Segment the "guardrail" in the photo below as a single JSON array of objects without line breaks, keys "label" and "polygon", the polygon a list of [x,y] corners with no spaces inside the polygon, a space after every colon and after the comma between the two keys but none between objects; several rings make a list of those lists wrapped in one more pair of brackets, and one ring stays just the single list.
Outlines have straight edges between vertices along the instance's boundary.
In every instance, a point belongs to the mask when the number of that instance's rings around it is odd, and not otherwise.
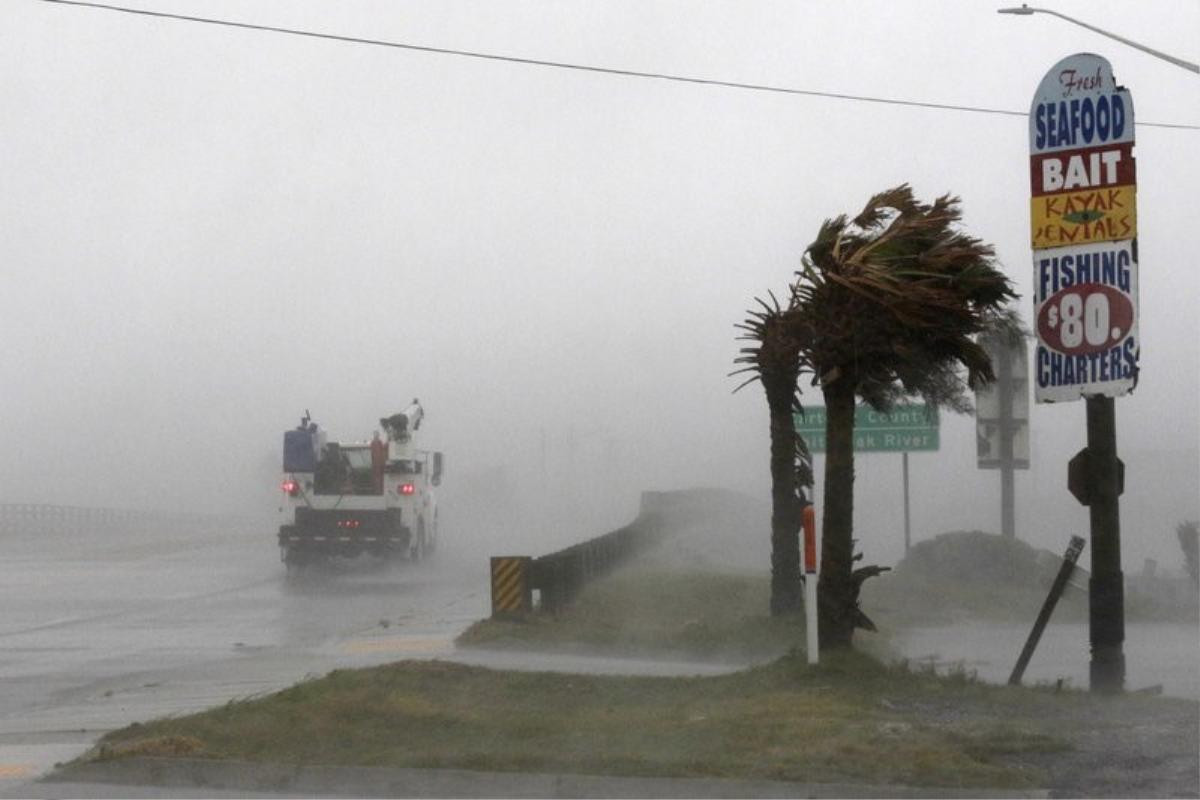
[{"label": "guardrail", "polygon": [[56,534],[99,530],[148,530],[164,526],[187,526],[204,527],[223,522],[226,518],[217,516],[182,512],[26,503],[0,504],[0,533]]},{"label": "guardrail", "polygon": [[571,604],[587,583],[606,574],[646,550],[658,545],[670,532],[666,524],[668,514],[673,522],[684,521],[689,510],[679,502],[689,493],[681,492],[642,492],[639,516],[625,527],[537,558],[521,556],[494,557],[491,564],[493,609],[493,617],[519,615],[535,610],[532,594],[535,589],[540,597],[535,609],[547,613],[557,613]]}]

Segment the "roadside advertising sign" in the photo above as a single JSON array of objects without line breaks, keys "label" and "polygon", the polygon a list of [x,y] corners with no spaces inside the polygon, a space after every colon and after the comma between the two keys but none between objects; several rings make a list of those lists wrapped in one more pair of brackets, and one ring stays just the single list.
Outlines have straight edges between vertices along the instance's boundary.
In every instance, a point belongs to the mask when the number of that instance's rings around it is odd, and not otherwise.
[{"label": "roadside advertising sign", "polygon": [[1041,79],[1029,117],[1034,314],[1037,341],[1033,373],[1036,403],[1076,400],[1085,395],[1122,396],[1135,386],[1138,371],[1136,166],[1134,156],[1134,111],[1130,91],[1116,86],[1109,61],[1095,54],[1079,53],[1061,60]]}]

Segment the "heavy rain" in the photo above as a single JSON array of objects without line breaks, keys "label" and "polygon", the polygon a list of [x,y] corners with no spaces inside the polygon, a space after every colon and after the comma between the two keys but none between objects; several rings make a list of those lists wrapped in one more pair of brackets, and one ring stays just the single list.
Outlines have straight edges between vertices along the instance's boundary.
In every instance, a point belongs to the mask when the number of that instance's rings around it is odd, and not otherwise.
[{"label": "heavy rain", "polygon": [[[746,797],[812,785],[937,793],[950,787],[1138,796],[1200,792],[1196,760],[1164,746],[1195,747],[1200,680],[1195,535],[1200,512],[1200,364],[1188,192],[1200,181],[1195,74],[1169,61],[1049,14],[998,15],[989,3],[581,2],[132,0],[113,4],[10,0],[0,10],[0,320],[0,414],[6,445],[0,468],[0,796],[99,795],[104,776],[41,784],[63,762],[109,753],[128,726],[246,701],[347,671],[415,660],[515,671],[740,681],[749,669],[800,671],[799,685],[825,685],[805,658],[805,608],[772,616],[772,424],[762,386],[738,387],[739,328],[763,297],[785,300],[824,221],[858,213],[876,193],[907,184],[920,202],[960,197],[960,230],[990,246],[1024,328],[1036,338],[1035,298],[1071,285],[1036,276],[1030,229],[1030,105],[1045,72],[1073,52],[1102,54],[1136,107],[1136,241],[1139,349],[1092,361],[1136,385],[1114,401],[1117,453],[1124,465],[1119,538],[1124,591],[1123,693],[1137,700],[1146,739],[1122,752],[1031,721],[1001,745],[984,730],[968,766],[852,775],[791,757],[697,767],[709,746],[701,735],[674,760],[523,760],[459,743],[449,754],[412,754],[376,764],[574,775],[738,780]],[[1000,469],[982,469],[975,413],[942,406],[933,436],[864,447],[853,458],[853,551],[886,570],[862,584],[861,609],[878,631],[854,631],[851,652],[900,675],[989,687],[1006,683],[1073,535],[1088,542],[1025,672],[1022,685],[1064,703],[1089,698],[1090,511],[1068,491],[1068,463],[1089,442],[1084,402],[1035,403],[1029,388],[1011,518],[1003,520]],[[495,624],[495,557],[543,557],[621,530],[624,544],[596,560],[574,611],[577,588],[531,591],[529,621]],[[1056,1],[1054,10],[1181,59],[1196,60],[1200,10],[1183,4]],[[286,539],[320,514],[354,529],[385,519],[404,537],[349,552]],[[509,787],[529,795],[719,794],[719,787],[589,783]],[[1058,181],[1133,180],[1113,154],[1046,173]],[[892,694],[879,730],[960,731],[954,713],[916,721]],[[810,425],[824,414],[823,376],[806,371],[795,386]],[[825,444],[811,455],[816,542],[824,529]],[[311,466],[288,459],[284,439],[315,424]],[[349,473],[319,477],[324,442],[338,442]],[[211,743],[146,754],[221,758]],[[487,796],[477,784],[401,791]],[[688,710],[681,724],[707,725],[727,710]],[[152,741],[205,742],[186,730]],[[320,782],[284,793],[330,793]]]}]

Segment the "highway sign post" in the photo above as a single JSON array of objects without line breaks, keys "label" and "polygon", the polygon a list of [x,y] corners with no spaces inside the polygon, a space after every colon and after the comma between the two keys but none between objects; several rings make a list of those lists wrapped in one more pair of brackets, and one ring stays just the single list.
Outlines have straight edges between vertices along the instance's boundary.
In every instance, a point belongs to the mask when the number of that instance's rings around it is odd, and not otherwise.
[{"label": "highway sign post", "polygon": [[1138,264],[1133,102],[1129,91],[1117,85],[1109,62],[1096,54],[1080,53],[1063,58],[1046,73],[1036,91],[1029,117],[1034,314],[1037,339],[1034,368],[1035,399],[1037,403],[1087,400],[1087,456],[1074,458],[1069,482],[1075,495],[1087,497],[1092,537],[1089,630],[1091,645],[1090,688],[1100,692],[1120,692],[1124,685],[1124,613],[1119,520],[1120,468],[1116,450],[1114,398],[1129,393],[1137,383],[1140,348],[1137,313]]},{"label": "highway sign post", "polygon": [[[903,493],[904,497],[904,538],[906,555],[911,543],[908,455],[909,451],[937,451],[940,445],[939,428],[940,421],[937,412],[923,404],[897,404],[888,412],[879,412],[868,406],[858,406],[855,410],[854,448],[858,452],[902,452]],[[803,413],[797,412],[794,418],[795,430],[806,442],[811,453],[826,452],[826,409],[822,406],[806,406]]]}]

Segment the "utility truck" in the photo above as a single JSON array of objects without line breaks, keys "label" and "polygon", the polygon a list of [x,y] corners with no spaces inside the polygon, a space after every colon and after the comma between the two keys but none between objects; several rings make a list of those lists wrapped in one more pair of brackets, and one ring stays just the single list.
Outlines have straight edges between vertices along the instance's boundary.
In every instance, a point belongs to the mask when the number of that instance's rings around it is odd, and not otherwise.
[{"label": "utility truck", "polygon": [[384,559],[419,561],[435,549],[437,541],[438,513],[434,488],[442,481],[443,453],[418,449],[413,439],[425,415],[418,399],[401,412],[379,420],[386,439],[380,439],[378,431],[370,442],[332,442],[306,411],[298,427],[284,433],[281,520],[278,537],[282,560],[289,570],[333,557],[352,558],[365,554]]}]

